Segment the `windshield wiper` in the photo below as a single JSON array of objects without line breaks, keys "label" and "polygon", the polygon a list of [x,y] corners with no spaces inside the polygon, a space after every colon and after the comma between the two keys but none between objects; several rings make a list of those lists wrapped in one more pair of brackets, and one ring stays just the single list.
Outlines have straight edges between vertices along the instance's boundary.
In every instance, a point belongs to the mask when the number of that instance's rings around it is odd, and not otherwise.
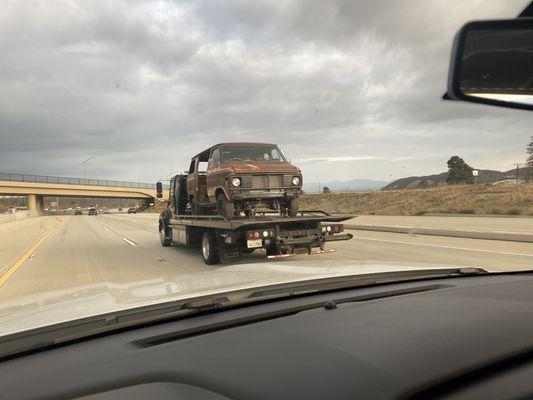
[{"label": "windshield wiper", "polygon": [[336,290],[366,286],[373,286],[382,284],[431,279],[438,279],[474,275],[485,275],[490,273],[482,268],[450,268],[448,269],[431,269],[399,271],[381,273],[335,277],[283,285],[278,285],[273,288],[265,288],[261,290],[256,290],[249,295],[249,299],[270,299]]},{"label": "windshield wiper", "polygon": [[197,299],[185,302],[181,307],[182,310],[191,310],[200,311],[213,310],[222,307],[226,303],[230,301],[227,297],[209,297],[207,298]]}]

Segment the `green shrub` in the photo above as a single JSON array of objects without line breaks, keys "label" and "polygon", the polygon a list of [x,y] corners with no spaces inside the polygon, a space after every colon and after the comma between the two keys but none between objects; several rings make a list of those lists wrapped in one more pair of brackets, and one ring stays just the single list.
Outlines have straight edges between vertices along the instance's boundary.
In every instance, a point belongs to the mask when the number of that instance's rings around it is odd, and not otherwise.
[{"label": "green shrub", "polygon": [[459,213],[464,214],[475,214],[475,210],[473,209],[461,209],[459,212]]},{"label": "green shrub", "polygon": [[510,215],[520,215],[522,212],[522,210],[518,208],[512,208],[508,210],[507,214]]},{"label": "green shrub", "polygon": [[418,211],[413,215],[418,216],[422,216],[426,214],[426,211],[421,210],[419,211]]}]

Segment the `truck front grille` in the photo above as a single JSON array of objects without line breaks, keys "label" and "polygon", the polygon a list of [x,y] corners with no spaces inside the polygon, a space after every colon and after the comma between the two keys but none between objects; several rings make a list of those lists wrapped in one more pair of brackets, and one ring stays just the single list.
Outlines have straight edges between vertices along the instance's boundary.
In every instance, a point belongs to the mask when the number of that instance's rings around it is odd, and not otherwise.
[{"label": "truck front grille", "polygon": [[260,189],[279,188],[284,186],[284,182],[283,175],[279,174],[265,174],[261,175],[242,176],[242,188]]},{"label": "truck front grille", "polygon": [[279,188],[284,188],[292,186],[292,175],[274,174],[260,174],[256,175],[241,175],[241,187],[247,189],[261,190]]},{"label": "truck front grille", "polygon": [[253,175],[252,178],[252,189],[260,189],[267,188],[268,186],[268,176],[266,175]]}]

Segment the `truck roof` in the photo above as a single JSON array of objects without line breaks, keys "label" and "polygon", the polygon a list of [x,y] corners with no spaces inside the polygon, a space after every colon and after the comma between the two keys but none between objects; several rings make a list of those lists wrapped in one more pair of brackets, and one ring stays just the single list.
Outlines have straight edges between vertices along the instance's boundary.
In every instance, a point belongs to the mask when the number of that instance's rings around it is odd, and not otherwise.
[{"label": "truck roof", "polygon": [[228,145],[233,146],[246,146],[250,145],[265,146],[277,146],[277,144],[260,142],[222,142],[224,143],[219,143],[212,146],[204,150],[192,157],[192,159],[209,152],[213,149],[219,147]]}]

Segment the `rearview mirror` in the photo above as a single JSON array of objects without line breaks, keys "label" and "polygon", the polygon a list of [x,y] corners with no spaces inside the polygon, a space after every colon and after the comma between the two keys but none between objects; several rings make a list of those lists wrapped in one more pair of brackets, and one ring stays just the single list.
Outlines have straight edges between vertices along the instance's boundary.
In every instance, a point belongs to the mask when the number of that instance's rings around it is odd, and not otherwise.
[{"label": "rearview mirror", "polygon": [[158,198],[162,198],[163,196],[163,192],[162,194],[163,189],[162,184],[161,182],[157,182],[156,185],[156,197]]},{"label": "rearview mirror", "polygon": [[448,83],[448,95],[453,99],[501,106],[506,107],[533,110],[533,19],[523,18],[522,19],[472,22],[465,25],[456,35],[453,46]]}]

